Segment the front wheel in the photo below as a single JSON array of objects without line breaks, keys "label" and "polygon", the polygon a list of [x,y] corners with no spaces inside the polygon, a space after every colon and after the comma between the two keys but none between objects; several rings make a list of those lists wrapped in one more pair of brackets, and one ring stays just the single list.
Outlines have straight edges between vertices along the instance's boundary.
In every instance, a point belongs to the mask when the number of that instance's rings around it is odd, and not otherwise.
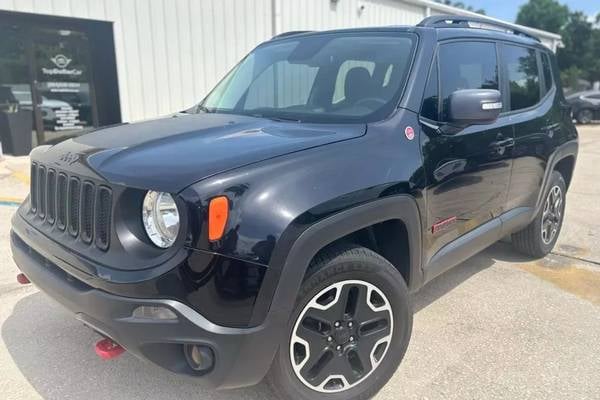
[{"label": "front wheel", "polygon": [[300,291],[295,309],[286,331],[286,336],[280,347],[268,376],[270,384],[282,398],[309,400],[316,399],[367,399],[375,395],[394,373],[403,357],[409,342],[412,326],[412,311],[405,282],[400,273],[386,260],[374,252],[363,247],[345,246],[327,252],[319,257],[312,265]]}]

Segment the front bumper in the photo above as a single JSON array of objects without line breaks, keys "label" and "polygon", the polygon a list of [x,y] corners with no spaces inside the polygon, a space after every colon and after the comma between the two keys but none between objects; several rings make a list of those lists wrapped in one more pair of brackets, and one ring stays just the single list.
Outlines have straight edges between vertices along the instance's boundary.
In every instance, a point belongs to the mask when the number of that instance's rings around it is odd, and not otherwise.
[{"label": "front bumper", "polygon": [[[225,389],[255,385],[262,380],[269,368],[275,353],[284,316],[268,315],[263,324],[252,328],[233,328],[216,325],[185,304],[171,299],[140,299],[116,295],[92,287],[67,272],[40,254],[32,245],[25,242],[16,232],[11,231],[11,244],[14,260],[23,273],[39,288],[75,314],[77,319],[118,343],[133,354],[174,372],[193,376],[203,381],[209,387]],[[185,344],[196,344],[209,347],[213,351],[215,362],[213,368],[204,374],[199,374],[187,365],[183,349]],[[176,314],[178,320],[152,320],[131,317],[133,310],[142,305],[166,307]]]}]

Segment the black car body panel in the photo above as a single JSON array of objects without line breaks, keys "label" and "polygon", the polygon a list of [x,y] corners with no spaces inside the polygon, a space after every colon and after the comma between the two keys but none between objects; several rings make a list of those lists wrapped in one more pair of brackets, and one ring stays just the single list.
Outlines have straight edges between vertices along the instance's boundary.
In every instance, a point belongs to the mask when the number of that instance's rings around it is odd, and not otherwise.
[{"label": "black car body panel", "polygon": [[91,172],[112,183],[135,188],[151,189],[175,193],[197,181],[225,171],[281,155],[361,136],[365,133],[365,124],[344,125],[292,124],[245,116],[221,114],[178,114],[174,116],[132,124],[125,124],[99,129],[92,133],[69,140],[38,154],[40,163],[47,161],[60,167],[68,167],[80,162],[88,167]]},{"label": "black car body panel", "polygon": [[[338,240],[364,240],[396,266],[413,292],[441,273],[507,235],[526,227],[539,211],[552,171],[559,170],[569,184],[577,154],[577,134],[559,83],[556,62],[550,66],[554,84],[541,76],[539,102],[523,110],[509,110],[508,67],[497,67],[498,90],[502,93],[501,115],[492,123],[457,126],[436,120],[445,106],[440,97],[441,84],[431,85],[437,91],[435,117],[424,113],[430,81],[445,71],[438,59],[445,44],[471,42],[490,44],[501,66],[506,43],[527,49],[538,59],[550,51],[531,38],[483,29],[408,27],[389,27],[295,34],[273,39],[278,44],[324,35],[330,38],[346,34],[415,38],[411,61],[395,107],[387,117],[368,123],[310,123],[217,111],[179,114],[168,118],[104,128],[90,134],[32,152],[32,192],[13,219],[12,247],[16,263],[33,282],[78,315],[86,324],[118,342],[137,355],[173,371],[195,376],[218,388],[242,387],[259,382],[269,369],[308,266],[318,252]],[[140,210],[148,189],[172,193],[182,221],[176,242],[168,250],[155,247],[145,233]],[[171,310],[180,318],[176,324],[160,323],[154,333],[130,318],[133,308],[143,304],[161,305]],[[79,185],[87,185],[91,193],[111,193],[101,221],[97,214],[98,197],[87,205],[85,194],[61,203],[58,186],[47,176]],[[201,375],[186,367],[183,345],[202,342],[215,352],[214,370]],[[211,199],[226,195],[230,208],[223,235],[217,240],[209,240],[208,211]],[[100,244],[87,235],[107,234]],[[64,227],[57,224],[61,213],[68,213]],[[372,74],[384,80],[384,74],[374,68]],[[71,212],[77,223],[71,226]]]}]

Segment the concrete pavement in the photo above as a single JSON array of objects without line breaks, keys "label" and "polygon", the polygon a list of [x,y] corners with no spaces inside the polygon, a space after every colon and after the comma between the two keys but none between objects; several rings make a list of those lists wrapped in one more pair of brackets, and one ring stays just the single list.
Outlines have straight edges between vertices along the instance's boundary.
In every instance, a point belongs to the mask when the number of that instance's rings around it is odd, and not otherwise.
[{"label": "concrete pavement", "polygon": [[[515,253],[507,243],[499,243],[432,281],[414,297],[415,315],[413,337],[404,361],[392,379],[378,395],[380,399],[600,399],[600,228],[600,127],[580,128],[582,149],[568,198],[565,225],[555,253],[542,260],[531,261]],[[188,379],[172,375],[126,354],[112,361],[102,361],[93,352],[93,344],[99,338],[35,288],[19,286],[14,280],[17,270],[11,258],[8,246],[9,219],[16,208],[0,205],[0,392],[5,399],[175,399],[186,398],[209,399],[272,399],[273,395],[265,385],[242,390],[219,392],[208,391]],[[0,195],[24,196],[27,191],[26,179],[20,179],[11,173],[3,175],[0,162]],[[28,170],[25,160],[23,175]]]}]

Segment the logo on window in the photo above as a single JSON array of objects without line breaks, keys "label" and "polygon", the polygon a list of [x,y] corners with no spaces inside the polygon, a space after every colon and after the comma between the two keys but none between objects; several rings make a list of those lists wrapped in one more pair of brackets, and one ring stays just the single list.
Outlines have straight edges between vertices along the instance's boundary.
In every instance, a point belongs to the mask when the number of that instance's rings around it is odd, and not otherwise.
[{"label": "logo on window", "polygon": [[80,76],[84,72],[80,69],[66,69],[70,64],[72,60],[64,55],[62,54],[58,54],[53,57],[49,60],[52,61],[56,67],[51,68],[47,68],[43,67],[41,69],[43,74],[52,76],[57,75],[63,75]]},{"label": "logo on window", "polygon": [[57,67],[63,69],[67,67],[70,63],[73,60],[61,54],[57,54],[57,55],[50,59]]}]

